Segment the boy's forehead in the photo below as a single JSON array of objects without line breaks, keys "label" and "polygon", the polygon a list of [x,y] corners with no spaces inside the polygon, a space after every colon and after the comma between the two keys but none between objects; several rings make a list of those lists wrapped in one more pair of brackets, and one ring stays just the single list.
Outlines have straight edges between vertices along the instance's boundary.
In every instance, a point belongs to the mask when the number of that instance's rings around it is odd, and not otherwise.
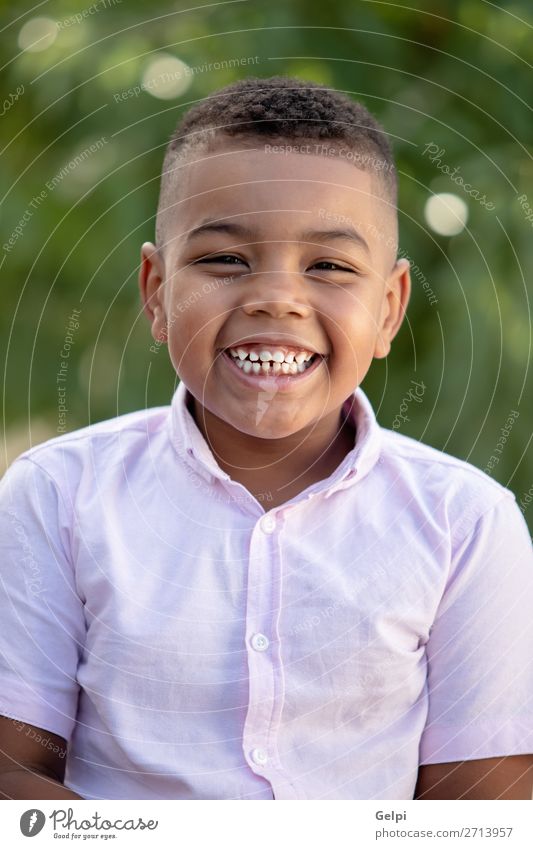
[{"label": "boy's forehead", "polygon": [[288,230],[297,237],[299,230],[307,230],[312,223],[353,225],[362,230],[372,230],[387,213],[388,202],[377,191],[377,177],[370,171],[363,170],[338,156],[284,150],[279,146],[259,145],[255,148],[217,147],[214,151],[183,163],[178,173],[172,220],[173,240],[180,232],[183,240],[207,218],[212,220],[246,216],[248,228],[260,235],[272,238],[278,231],[288,238]]}]

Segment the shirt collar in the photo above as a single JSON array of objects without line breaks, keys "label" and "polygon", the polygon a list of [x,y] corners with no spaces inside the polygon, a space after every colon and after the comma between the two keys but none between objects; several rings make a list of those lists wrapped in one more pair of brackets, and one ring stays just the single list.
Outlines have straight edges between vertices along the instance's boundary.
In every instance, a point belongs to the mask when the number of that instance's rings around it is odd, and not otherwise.
[{"label": "shirt collar", "polygon": [[[343,415],[348,414],[356,430],[356,437],[353,449],[347,454],[334,472],[325,480],[319,482],[310,489],[314,491],[326,490],[326,497],[339,489],[345,488],[362,479],[375,466],[381,451],[381,428],[376,419],[371,403],[359,386],[343,403]],[[180,381],[172,399],[170,413],[170,433],[172,443],[178,455],[197,473],[207,480],[215,478],[228,481],[232,478],[220,468],[208,444],[189,410],[187,405],[192,396],[184,383]]]}]

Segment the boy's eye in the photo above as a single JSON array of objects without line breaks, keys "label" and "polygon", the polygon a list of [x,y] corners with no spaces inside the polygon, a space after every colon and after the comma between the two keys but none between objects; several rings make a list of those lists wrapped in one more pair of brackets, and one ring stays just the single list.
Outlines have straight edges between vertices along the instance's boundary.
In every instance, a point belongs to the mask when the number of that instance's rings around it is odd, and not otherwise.
[{"label": "boy's eye", "polygon": [[[201,263],[212,263],[231,264],[240,263],[244,264],[244,260],[238,256],[232,255],[217,255],[213,256],[208,256],[201,258],[196,262]],[[226,262],[227,259],[231,262]]]},{"label": "boy's eye", "polygon": [[[311,266],[314,268],[321,266],[321,270],[335,270],[354,273],[353,269],[346,267],[338,265],[338,264],[327,261],[320,261]],[[324,266],[329,266],[325,269]]]}]

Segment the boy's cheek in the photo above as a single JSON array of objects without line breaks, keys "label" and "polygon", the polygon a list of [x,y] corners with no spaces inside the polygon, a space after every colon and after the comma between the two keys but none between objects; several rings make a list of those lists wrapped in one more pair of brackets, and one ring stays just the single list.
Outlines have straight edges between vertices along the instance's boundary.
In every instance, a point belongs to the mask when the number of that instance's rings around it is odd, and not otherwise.
[{"label": "boy's cheek", "polygon": [[340,355],[344,358],[349,357],[356,358],[362,354],[367,348],[372,346],[378,323],[374,314],[369,306],[361,304],[354,308],[353,302],[346,304],[344,310],[337,310],[328,314],[327,321],[322,322],[326,330],[332,352]]},{"label": "boy's cheek", "polygon": [[354,324],[349,328],[345,328],[345,335],[341,343],[335,348],[332,368],[338,368],[342,375],[349,380],[355,380],[357,384],[361,383],[369,369],[373,359],[376,343],[376,331],[373,326]]},{"label": "boy's cheek", "polygon": [[189,372],[196,372],[203,371],[212,364],[213,354],[214,337],[210,325],[209,316],[201,317],[196,314],[189,313],[180,315],[179,320],[170,316],[168,322],[168,347],[171,360],[176,368],[185,369]]}]

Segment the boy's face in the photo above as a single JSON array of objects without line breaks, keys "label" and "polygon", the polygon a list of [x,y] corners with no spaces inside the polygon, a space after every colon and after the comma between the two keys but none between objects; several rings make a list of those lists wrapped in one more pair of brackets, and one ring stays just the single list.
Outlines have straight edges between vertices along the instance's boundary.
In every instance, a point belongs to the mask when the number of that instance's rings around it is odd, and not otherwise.
[{"label": "boy's face", "polygon": [[[286,154],[268,151],[258,142],[256,149],[223,146],[181,169],[178,202],[165,218],[165,248],[157,250],[152,243],[144,243],[139,284],[155,340],[167,339],[171,360],[181,380],[205,409],[242,433],[265,438],[284,438],[310,427],[341,408],[344,401],[363,380],[374,357],[385,357],[402,320],[410,289],[407,261],[394,262],[395,212],[374,192],[377,178],[339,157],[294,152]],[[299,353],[314,355],[302,373],[284,362]],[[242,368],[237,366],[229,348],[247,353]]]}]

